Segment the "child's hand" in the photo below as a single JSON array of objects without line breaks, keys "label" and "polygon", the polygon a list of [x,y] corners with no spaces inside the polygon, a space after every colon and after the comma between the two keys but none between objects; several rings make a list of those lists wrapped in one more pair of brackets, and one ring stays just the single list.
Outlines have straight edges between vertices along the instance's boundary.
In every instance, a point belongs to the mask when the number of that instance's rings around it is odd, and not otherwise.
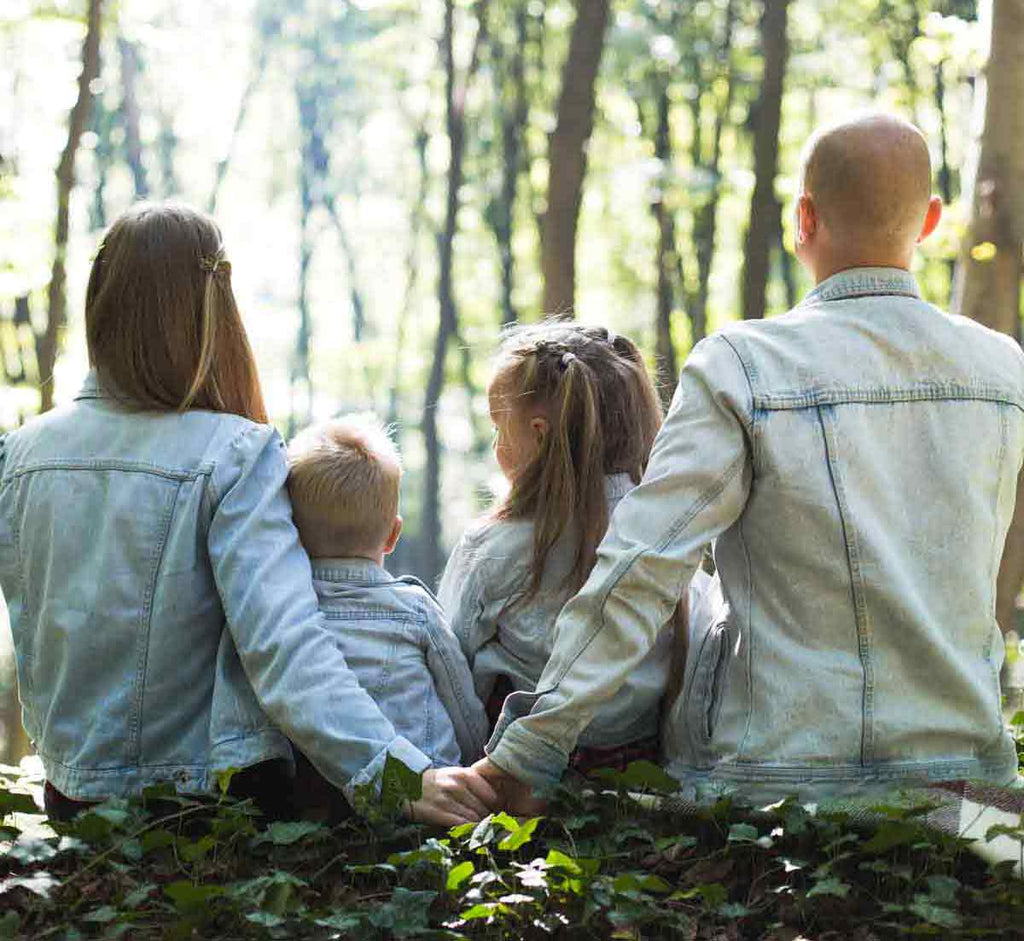
[{"label": "child's hand", "polygon": [[497,792],[505,808],[515,814],[527,816],[536,816],[544,813],[548,802],[533,796],[531,784],[522,782],[496,765],[486,757],[473,764],[471,768]]},{"label": "child's hand", "polygon": [[491,812],[500,810],[502,806],[501,798],[484,777],[478,774],[472,768],[449,767],[424,771],[422,782],[422,797],[410,805],[409,815],[412,820],[440,825],[448,827],[479,820]]}]

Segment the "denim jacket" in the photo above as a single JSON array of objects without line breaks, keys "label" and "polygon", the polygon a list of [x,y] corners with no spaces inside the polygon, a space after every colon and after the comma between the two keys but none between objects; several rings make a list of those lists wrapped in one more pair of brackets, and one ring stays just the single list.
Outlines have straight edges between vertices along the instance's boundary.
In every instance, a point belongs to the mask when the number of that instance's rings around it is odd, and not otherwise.
[{"label": "denim jacket", "polygon": [[967,319],[944,314],[919,299],[913,277],[899,269],[850,269],[825,280],[793,311],[780,318],[731,324],[693,349],[643,480],[618,506],[589,582],[559,617],[558,642],[535,694],[511,696],[487,750],[498,765],[542,787],[557,780],[578,733],[648,651],[699,560],[700,547],[713,538],[724,604],[690,652],[681,695],[665,730],[670,768],[696,796],[736,788],[758,798],[794,792],[811,796],[865,785],[961,778],[1007,783],[1015,779],[1016,755],[1001,717],[999,679],[1004,644],[995,619],[995,582],[1024,452],[1024,356],[1016,343]]},{"label": "denim jacket", "polygon": [[347,791],[376,777],[390,752],[417,771],[429,767],[430,759],[397,733],[352,673],[319,612],[308,558],[300,545],[284,487],[287,471],[282,442],[274,429],[238,417],[196,410],[183,413],[126,411],[90,379],[73,404],[42,416],[0,440],[0,585],[8,602],[25,726],[55,787],[73,799],[93,799],[133,793],[158,780],[171,780],[184,790],[203,791],[214,788],[213,771],[279,757],[291,760],[290,737],[330,781]]},{"label": "denim jacket", "polygon": [[436,600],[420,582],[412,577],[395,578],[374,562],[363,558],[312,559],[314,583],[322,612],[351,670],[398,732],[428,756],[437,767],[471,763],[481,757],[489,730],[483,705],[477,697],[467,661]]},{"label": "denim jacket", "polygon": [[[532,520],[488,520],[469,529],[452,552],[440,584],[439,597],[471,665],[478,695],[486,702],[498,676],[505,675],[514,690],[533,692],[555,645],[555,622],[570,593],[561,586],[573,563],[573,547],[567,535],[557,542],[548,556],[540,592],[526,603],[516,604],[528,585],[534,533]],[[660,702],[667,683],[673,634],[669,623],[656,639],[654,649],[638,664],[611,700],[603,704],[580,737],[580,744],[598,747],[613,747],[658,734]],[[634,485],[627,473],[606,476],[606,494],[610,513]]]}]

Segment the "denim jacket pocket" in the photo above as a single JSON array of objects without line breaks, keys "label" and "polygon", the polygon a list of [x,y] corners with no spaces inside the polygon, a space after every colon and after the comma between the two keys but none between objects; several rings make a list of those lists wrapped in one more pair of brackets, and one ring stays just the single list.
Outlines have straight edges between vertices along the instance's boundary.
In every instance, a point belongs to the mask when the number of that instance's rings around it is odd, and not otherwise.
[{"label": "denim jacket pocket", "polygon": [[694,762],[708,767],[712,764],[711,743],[722,702],[723,692],[729,659],[729,622],[723,619],[715,622],[700,641],[699,647],[695,652],[693,670],[685,699],[685,727]]}]

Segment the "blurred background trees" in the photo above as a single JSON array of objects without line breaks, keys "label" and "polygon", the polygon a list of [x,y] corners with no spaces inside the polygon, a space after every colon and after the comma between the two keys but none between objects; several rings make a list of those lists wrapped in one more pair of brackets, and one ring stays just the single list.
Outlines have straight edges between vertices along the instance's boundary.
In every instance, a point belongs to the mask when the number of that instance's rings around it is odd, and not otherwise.
[{"label": "blurred background trees", "polygon": [[[90,257],[105,226],[136,198],[180,198],[216,212],[232,259],[235,287],[251,333],[273,419],[284,435],[337,412],[371,409],[395,424],[407,469],[403,492],[406,529],[393,567],[433,579],[453,541],[502,485],[489,451],[486,387],[490,360],[503,325],[556,312],[606,324],[639,340],[670,397],[675,375],[692,344],[727,320],[781,313],[810,286],[791,255],[791,207],[800,147],[813,128],[864,107],[886,108],[916,121],[930,138],[937,190],[948,205],[940,230],[922,246],[916,272],[926,298],[1020,336],[1023,199],[1024,0],[938,0],[423,0],[120,0],[10,0],[0,15],[0,430],[72,396],[87,369],[81,310]],[[1001,582],[1000,616],[1007,621],[1024,573],[1024,540],[1015,528]]]}]

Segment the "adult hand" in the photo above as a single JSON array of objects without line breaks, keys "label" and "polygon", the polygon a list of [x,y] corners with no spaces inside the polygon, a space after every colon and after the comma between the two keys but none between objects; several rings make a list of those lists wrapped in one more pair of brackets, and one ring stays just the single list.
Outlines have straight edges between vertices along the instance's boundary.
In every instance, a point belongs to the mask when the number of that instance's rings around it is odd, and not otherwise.
[{"label": "adult hand", "polygon": [[484,757],[470,767],[497,792],[506,809],[518,815],[527,816],[536,816],[544,813],[547,806],[546,800],[534,797],[531,785],[521,781],[493,763],[489,758]]},{"label": "adult hand", "polygon": [[491,812],[501,810],[502,804],[501,799],[487,780],[470,768],[449,767],[424,771],[422,782],[422,797],[409,806],[409,815],[412,820],[449,827],[479,820]]}]

